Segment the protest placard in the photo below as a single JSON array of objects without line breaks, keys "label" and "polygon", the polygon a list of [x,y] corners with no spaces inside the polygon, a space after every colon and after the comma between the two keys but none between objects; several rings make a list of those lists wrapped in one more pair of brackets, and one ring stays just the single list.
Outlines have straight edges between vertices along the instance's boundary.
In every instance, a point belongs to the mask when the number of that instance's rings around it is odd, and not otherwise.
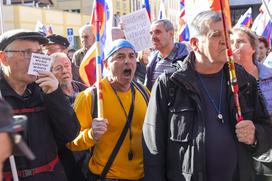
[{"label": "protest placard", "polygon": [[29,66],[28,73],[29,74],[34,75],[38,75],[38,72],[41,71],[50,71],[51,64],[52,62],[52,58],[49,56],[41,54],[33,53],[32,54]]},{"label": "protest placard", "polygon": [[150,31],[150,26],[151,26],[149,18],[146,9],[144,8],[127,15],[123,16],[120,17],[123,24],[125,37],[129,41],[135,46],[136,51],[140,51],[151,47],[152,45]]}]

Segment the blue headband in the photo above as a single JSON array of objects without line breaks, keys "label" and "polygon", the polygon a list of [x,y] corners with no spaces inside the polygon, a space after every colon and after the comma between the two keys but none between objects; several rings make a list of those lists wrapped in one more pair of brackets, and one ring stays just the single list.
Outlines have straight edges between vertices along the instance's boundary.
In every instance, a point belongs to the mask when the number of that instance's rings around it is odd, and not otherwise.
[{"label": "blue headband", "polygon": [[118,50],[122,48],[131,48],[134,52],[135,50],[135,49],[133,45],[128,41],[124,39],[117,39],[119,40],[114,40],[109,46],[106,50],[105,53],[105,57],[104,59],[106,60],[113,54]]}]

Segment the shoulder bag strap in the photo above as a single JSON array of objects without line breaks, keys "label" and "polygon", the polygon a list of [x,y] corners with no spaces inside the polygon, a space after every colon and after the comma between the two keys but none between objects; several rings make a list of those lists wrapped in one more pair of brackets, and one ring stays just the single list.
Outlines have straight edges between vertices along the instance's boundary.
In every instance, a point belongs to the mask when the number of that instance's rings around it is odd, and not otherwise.
[{"label": "shoulder bag strap", "polygon": [[113,162],[124,140],[131,123],[133,115],[134,109],[135,97],[135,93],[134,86],[131,86],[132,92],[132,101],[129,112],[126,123],[118,140],[107,162],[100,176],[100,178],[102,181],[105,177]]}]

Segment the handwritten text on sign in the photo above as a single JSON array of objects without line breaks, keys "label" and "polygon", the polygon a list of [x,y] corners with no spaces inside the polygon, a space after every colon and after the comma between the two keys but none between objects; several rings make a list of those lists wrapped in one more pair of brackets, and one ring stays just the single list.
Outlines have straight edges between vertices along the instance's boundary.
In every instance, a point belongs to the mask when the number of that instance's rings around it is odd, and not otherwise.
[{"label": "handwritten text on sign", "polygon": [[140,51],[151,47],[152,45],[150,33],[150,22],[146,9],[142,9],[121,17],[122,22],[124,25],[124,31],[126,39],[132,43],[135,47],[136,51]]}]

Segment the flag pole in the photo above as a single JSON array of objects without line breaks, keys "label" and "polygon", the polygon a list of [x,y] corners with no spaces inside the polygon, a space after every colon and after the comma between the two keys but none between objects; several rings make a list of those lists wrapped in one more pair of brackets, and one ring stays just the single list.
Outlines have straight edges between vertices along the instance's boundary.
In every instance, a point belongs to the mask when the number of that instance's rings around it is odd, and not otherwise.
[{"label": "flag pole", "polygon": [[226,52],[228,65],[230,78],[231,88],[232,91],[234,96],[234,102],[236,107],[237,113],[236,119],[237,123],[238,123],[243,120],[239,99],[239,90],[236,73],[232,50],[229,44],[228,43],[228,37],[226,27],[226,22],[223,10],[223,5],[222,0],[220,0],[220,5],[222,18],[224,34],[225,41],[226,47]]},{"label": "flag pole", "polygon": [[3,20],[3,0],[0,0],[0,17],[1,25],[0,23],[1,34],[5,33],[4,32],[4,30],[3,23],[4,25]]},{"label": "flag pole", "polygon": [[98,103],[97,106],[98,114],[98,118],[103,118],[103,104],[102,87],[101,83],[102,77],[102,64],[100,46],[100,27],[101,23],[99,18],[99,13],[101,10],[99,11],[99,4],[97,1],[99,0],[96,0],[95,11],[95,20],[96,38],[96,74],[97,88],[97,92],[98,100],[97,98]]}]

